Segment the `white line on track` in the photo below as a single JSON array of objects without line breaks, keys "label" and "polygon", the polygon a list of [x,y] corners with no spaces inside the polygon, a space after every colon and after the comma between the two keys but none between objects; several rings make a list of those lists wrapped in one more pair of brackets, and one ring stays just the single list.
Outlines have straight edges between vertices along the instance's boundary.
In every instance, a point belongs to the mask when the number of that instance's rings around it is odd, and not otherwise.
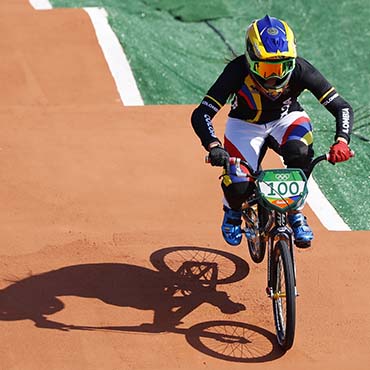
[{"label": "white line on track", "polygon": [[[105,9],[101,8],[84,8],[90,17],[94,27],[99,42],[117,87],[119,94],[124,105],[145,105],[136,84],[135,80],[128,62],[123,50],[115,34],[109,25]],[[310,178],[308,185],[309,191],[307,202],[321,222],[327,229],[339,231],[349,231],[350,229],[323,194],[314,179]],[[40,10],[53,9],[48,0],[29,0],[33,7]]]},{"label": "white line on track", "polygon": [[52,6],[48,0],[29,0],[31,4],[35,9],[40,10],[47,10],[52,9]]},{"label": "white line on track", "polygon": [[335,209],[323,194],[314,179],[311,177],[309,180],[308,185],[309,193],[308,191],[307,202],[316,215],[324,226],[329,230],[344,231],[349,231],[351,230],[347,224],[343,220],[339,215]]},{"label": "white line on track", "polygon": [[98,41],[101,47],[113,77],[120,96],[122,101],[125,106],[139,106],[144,105],[143,100],[139,91],[131,69],[125,54],[117,37],[108,23],[108,15],[104,8],[98,8],[93,7],[84,9],[89,15],[94,27]]}]

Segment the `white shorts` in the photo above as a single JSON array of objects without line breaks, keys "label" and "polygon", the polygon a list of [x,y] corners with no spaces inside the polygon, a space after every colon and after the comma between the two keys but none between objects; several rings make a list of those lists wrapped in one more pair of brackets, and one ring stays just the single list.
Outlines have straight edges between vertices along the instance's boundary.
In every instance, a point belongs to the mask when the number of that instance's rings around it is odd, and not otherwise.
[{"label": "white shorts", "polygon": [[299,140],[303,141],[308,145],[312,144],[312,127],[309,116],[303,111],[301,112],[292,112],[281,118],[264,124],[259,124],[251,123],[238,119],[229,117],[226,123],[224,138],[224,144],[225,148],[232,157],[238,157],[248,161],[252,168],[256,170],[258,166],[262,147],[266,138],[270,135],[276,140],[279,145],[283,145],[290,140]]}]

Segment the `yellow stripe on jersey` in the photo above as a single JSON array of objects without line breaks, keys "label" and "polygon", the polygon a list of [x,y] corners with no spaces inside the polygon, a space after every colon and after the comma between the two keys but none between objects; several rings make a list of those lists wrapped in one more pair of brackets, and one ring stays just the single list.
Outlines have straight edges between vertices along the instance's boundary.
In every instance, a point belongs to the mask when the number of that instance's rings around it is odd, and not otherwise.
[{"label": "yellow stripe on jersey", "polygon": [[217,101],[217,100],[212,97],[208,95],[204,96],[210,99],[220,107],[218,108],[222,108],[223,106],[222,104]]},{"label": "yellow stripe on jersey", "polygon": [[335,88],[333,87],[327,91],[319,100],[320,103],[322,103],[322,102],[329,94],[335,90]]},{"label": "yellow stripe on jersey", "polygon": [[245,84],[251,94],[257,110],[256,115],[253,119],[248,120],[248,122],[258,122],[262,113],[262,109],[261,96],[255,86],[256,85],[250,74],[245,78]]},{"label": "yellow stripe on jersey", "polygon": [[304,135],[301,140],[307,145],[311,145],[313,142],[313,135],[312,131],[310,131]]}]

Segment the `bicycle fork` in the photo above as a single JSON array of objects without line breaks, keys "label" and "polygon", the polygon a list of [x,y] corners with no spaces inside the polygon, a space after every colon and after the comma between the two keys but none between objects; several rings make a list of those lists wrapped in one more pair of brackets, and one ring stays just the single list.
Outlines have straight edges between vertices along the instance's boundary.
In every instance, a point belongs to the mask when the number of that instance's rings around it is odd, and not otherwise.
[{"label": "bicycle fork", "polygon": [[296,282],[296,266],[294,250],[293,235],[291,230],[287,226],[287,216],[285,213],[281,213],[274,211],[274,215],[275,225],[269,234],[267,252],[268,263],[267,270],[267,286],[266,291],[267,297],[271,299],[276,300],[280,298],[285,298],[285,292],[274,292],[272,281],[272,258],[275,258],[274,248],[276,248],[276,243],[280,240],[285,240],[289,247],[289,251],[293,267],[294,275],[294,284],[295,296],[298,297],[299,295]]}]

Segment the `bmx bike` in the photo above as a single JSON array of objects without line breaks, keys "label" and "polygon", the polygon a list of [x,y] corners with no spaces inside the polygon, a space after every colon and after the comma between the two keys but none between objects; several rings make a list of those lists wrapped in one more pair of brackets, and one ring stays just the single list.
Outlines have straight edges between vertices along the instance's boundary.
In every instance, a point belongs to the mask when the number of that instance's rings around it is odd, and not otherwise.
[{"label": "bmx bike", "polygon": [[[304,172],[298,168],[267,169],[254,171],[248,162],[234,157],[230,158],[230,165],[235,165],[235,176],[248,177],[254,183],[253,192],[244,203],[242,207],[242,218],[244,222],[242,230],[246,237],[249,251],[252,260],[256,263],[260,263],[264,260],[267,250],[267,284],[266,293],[272,301],[274,320],[278,344],[284,351],[288,350],[293,346],[296,322],[296,298],[298,294],[296,283],[296,268],[294,252],[294,234],[288,223],[288,211],[295,210],[302,206],[308,194],[307,181],[315,166],[320,162],[329,158],[327,153],[314,159],[308,170]],[[225,169],[223,176],[229,176]]]}]

